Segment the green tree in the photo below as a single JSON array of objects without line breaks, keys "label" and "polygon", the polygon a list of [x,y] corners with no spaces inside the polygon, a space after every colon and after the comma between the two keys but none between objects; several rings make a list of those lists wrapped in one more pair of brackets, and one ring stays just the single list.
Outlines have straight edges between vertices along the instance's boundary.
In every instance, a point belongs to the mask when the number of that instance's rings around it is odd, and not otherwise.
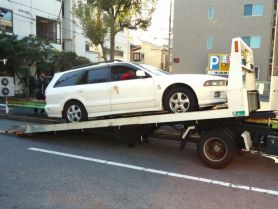
[{"label": "green tree", "polygon": [[13,76],[17,68],[20,66],[21,60],[22,59],[17,56],[21,49],[22,49],[21,45],[18,40],[16,35],[8,35],[4,33],[0,33],[0,59],[7,59],[7,62],[5,66],[4,67],[2,62],[1,71],[1,75],[4,75]]},{"label": "green tree", "polygon": [[152,14],[154,10],[157,0],[87,0],[87,4],[83,1],[79,0],[75,8],[74,7],[74,12],[80,21],[85,34],[95,45],[100,45],[102,49],[104,58],[106,60],[106,55],[105,51],[104,44],[105,37],[109,36],[110,42],[110,60],[114,60],[115,44],[115,37],[117,33],[124,30],[124,28],[134,29],[139,28],[145,30],[150,25],[151,21]]},{"label": "green tree", "polygon": [[74,9],[75,14],[79,19],[81,23],[83,30],[85,34],[91,41],[95,46],[100,46],[102,50],[103,54],[103,57],[105,61],[107,60],[106,55],[106,51],[104,45],[106,35],[108,32],[108,25],[106,16],[103,15],[103,12],[98,4],[97,5],[93,4],[83,4],[83,2],[79,1]]},{"label": "green tree", "polygon": [[56,70],[57,71],[64,71],[72,69],[74,67],[82,65],[86,65],[91,64],[90,60],[87,58],[78,56],[75,52],[56,52],[55,57],[55,59],[53,63],[54,67]]},{"label": "green tree", "polygon": [[27,91],[30,86],[30,81],[33,80],[33,76],[30,70],[32,67],[37,70],[37,73],[50,71],[50,64],[52,61],[56,50],[52,47],[48,41],[42,40],[32,35],[30,35],[19,40],[16,35],[10,35],[3,33],[0,36],[0,59],[7,59],[7,62],[5,66],[1,65],[1,75],[10,76],[16,76],[20,79],[20,83],[24,83]]},{"label": "green tree", "polygon": [[[53,61],[55,53],[57,50],[53,47],[49,41],[41,39],[33,35],[30,35],[25,37],[20,40],[19,41],[20,44],[22,49],[19,53],[19,57],[21,58],[21,68],[23,68],[30,72],[30,67],[35,67],[36,69],[36,74],[38,74],[42,72],[49,73],[50,70],[51,72],[51,64]],[[16,71],[16,75],[23,74],[18,71]]]},{"label": "green tree", "polygon": [[16,35],[0,34],[0,59],[7,59],[7,63],[4,67],[7,75],[13,76],[15,74],[20,75],[26,75],[30,74],[29,69],[33,66],[37,65],[37,63],[45,64],[46,65],[52,61],[55,50],[48,41],[42,40],[38,38],[33,35],[30,35],[19,40]]}]

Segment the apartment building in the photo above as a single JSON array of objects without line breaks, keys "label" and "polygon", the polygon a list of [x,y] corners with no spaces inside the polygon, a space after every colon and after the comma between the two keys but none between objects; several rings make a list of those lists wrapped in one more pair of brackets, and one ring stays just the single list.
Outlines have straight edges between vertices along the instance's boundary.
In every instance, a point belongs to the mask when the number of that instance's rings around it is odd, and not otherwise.
[{"label": "apartment building", "polygon": [[269,80],[272,58],[274,23],[277,5],[277,0],[232,0],[234,1],[226,0],[175,0],[174,10],[173,47],[173,71],[176,73],[207,73],[210,69],[208,57],[212,54],[230,54],[231,40],[234,37],[240,37],[253,49],[258,81],[264,81]]},{"label": "apartment building", "polygon": [[[85,37],[77,18],[74,15],[72,9],[76,1],[77,0],[0,0],[0,31],[4,31],[8,33],[12,33],[18,35],[19,39],[32,34],[44,39],[50,40],[53,46],[60,51],[73,51],[79,56],[83,56],[88,58],[93,62],[97,62],[101,61],[101,50],[91,44],[90,40]],[[116,59],[129,60],[129,46],[128,31],[117,33],[116,40]],[[106,46],[109,48],[109,41],[107,40]]]},{"label": "apartment building", "polygon": [[50,40],[55,48],[62,51],[61,38],[61,0],[39,0],[41,1],[33,0],[1,0],[0,5],[0,31],[4,31],[7,33],[12,33],[18,35],[19,39],[32,34],[44,39]]}]

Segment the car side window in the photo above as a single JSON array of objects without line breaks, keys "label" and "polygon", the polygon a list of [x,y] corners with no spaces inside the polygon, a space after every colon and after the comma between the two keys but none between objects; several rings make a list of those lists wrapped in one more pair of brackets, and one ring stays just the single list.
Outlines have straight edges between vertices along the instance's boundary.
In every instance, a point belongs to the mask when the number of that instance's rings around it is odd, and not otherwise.
[{"label": "car side window", "polygon": [[[111,73],[112,81],[116,81],[129,80],[137,79],[140,78],[136,76],[136,71],[139,69],[133,68],[126,66],[116,65],[118,66],[112,66],[111,69]],[[146,73],[146,78],[152,77],[150,75]]]},{"label": "car side window", "polygon": [[136,69],[133,69],[126,66],[112,66],[111,68],[111,72],[112,80],[115,81],[127,80],[136,79]]},{"label": "car side window", "polygon": [[78,71],[74,71],[63,74],[56,82],[54,86],[54,88],[59,87],[72,86],[77,84],[83,75],[85,71],[83,70],[76,70]]},{"label": "car side window", "polygon": [[94,69],[88,70],[87,79],[87,84],[96,83],[103,83],[108,81],[108,69],[106,68],[98,68]]}]

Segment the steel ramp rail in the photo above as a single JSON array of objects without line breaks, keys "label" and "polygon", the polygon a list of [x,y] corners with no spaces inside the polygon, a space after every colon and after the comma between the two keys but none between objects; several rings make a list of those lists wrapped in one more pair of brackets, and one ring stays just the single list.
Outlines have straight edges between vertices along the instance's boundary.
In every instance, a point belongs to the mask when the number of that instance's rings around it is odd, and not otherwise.
[{"label": "steel ramp rail", "polygon": [[176,123],[188,121],[203,120],[212,119],[229,118],[233,117],[246,116],[244,111],[231,112],[227,109],[222,109],[220,110],[214,110],[202,111],[183,113],[177,113],[156,115],[140,116],[123,118],[109,119],[105,119],[89,121],[72,123],[50,124],[49,125],[45,124],[41,125],[26,125],[26,129],[20,132],[20,131],[16,134],[26,134],[48,132],[52,132],[69,130],[86,129],[98,128],[123,126],[130,125],[156,124],[165,123]]}]

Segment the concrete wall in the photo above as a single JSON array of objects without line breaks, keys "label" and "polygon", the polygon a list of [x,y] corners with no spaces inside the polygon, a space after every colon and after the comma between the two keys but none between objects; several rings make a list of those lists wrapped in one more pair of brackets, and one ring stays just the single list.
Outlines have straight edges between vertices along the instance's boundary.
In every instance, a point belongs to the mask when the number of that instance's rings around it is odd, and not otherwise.
[{"label": "concrete wall", "polygon": [[79,20],[73,15],[72,7],[73,8],[75,1],[76,0],[66,0],[68,1],[64,1],[64,15],[62,23],[62,34],[64,47],[64,51],[71,51],[75,52],[79,56],[87,57],[89,59],[93,62],[98,62],[100,58],[99,57],[99,53],[93,51],[87,52],[85,49],[86,42],[90,42],[89,41],[83,34],[82,28],[80,22],[79,24]]},{"label": "concrete wall", "polygon": [[115,48],[118,50],[123,51],[123,57],[121,57],[115,56],[115,59],[121,59],[125,61],[130,61],[130,44],[128,31],[123,31],[125,32],[121,32],[117,33],[116,37],[115,38]]},{"label": "concrete wall", "polygon": [[[253,49],[254,53],[255,62],[260,68],[259,80],[269,80],[269,60],[271,56],[271,34],[274,8],[274,4],[272,0],[232,0],[234,1],[226,0],[175,0],[174,11],[174,29],[173,52],[173,58],[179,58],[179,63],[173,63],[173,71],[177,73],[206,73],[206,69],[208,61],[208,54],[215,53],[230,53],[230,46],[232,37],[253,36],[261,36],[261,47],[258,49]],[[263,16],[251,17],[247,17],[243,16],[244,4],[253,4],[260,3],[264,3],[264,11]],[[208,50],[207,47],[207,37],[209,36],[213,38],[213,42],[212,49]],[[208,7],[214,7],[214,16],[212,20],[208,18]]]}]

